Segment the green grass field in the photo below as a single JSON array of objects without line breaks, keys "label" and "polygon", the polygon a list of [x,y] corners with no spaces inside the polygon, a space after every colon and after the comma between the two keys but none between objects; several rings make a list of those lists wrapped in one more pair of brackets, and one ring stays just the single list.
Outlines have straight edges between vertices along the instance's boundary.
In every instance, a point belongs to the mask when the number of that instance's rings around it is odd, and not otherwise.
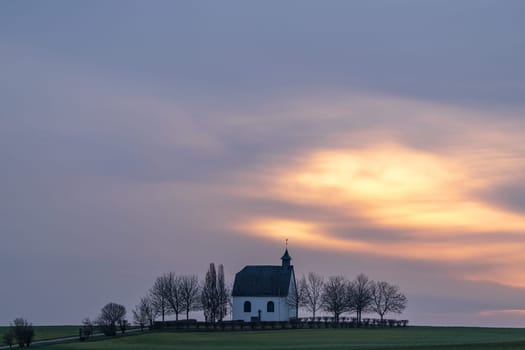
[{"label": "green grass field", "polygon": [[159,350],[171,349],[178,350],[230,349],[234,350],[247,349],[267,350],[336,349],[379,349],[402,350],[412,349],[439,350],[463,350],[490,349],[521,350],[525,349],[525,329],[520,329],[421,327],[410,327],[393,329],[350,329],[290,330],[243,332],[177,333],[154,333],[133,335],[111,339],[95,340],[83,343],[79,342],[41,346],[40,348],[48,350]]},{"label": "green grass field", "polygon": [[[73,326],[70,325],[66,326],[35,326],[35,340],[51,339],[78,335],[78,330],[80,326]],[[2,326],[0,329],[0,344],[4,343],[2,337],[9,327]]]}]

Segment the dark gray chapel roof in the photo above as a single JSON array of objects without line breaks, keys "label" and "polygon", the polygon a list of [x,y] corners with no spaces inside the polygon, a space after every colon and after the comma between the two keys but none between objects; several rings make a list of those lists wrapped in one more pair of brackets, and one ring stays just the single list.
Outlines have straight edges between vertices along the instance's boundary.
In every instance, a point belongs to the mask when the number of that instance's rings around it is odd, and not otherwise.
[{"label": "dark gray chapel roof", "polygon": [[293,271],[293,266],[284,267],[282,266],[258,265],[256,266],[245,266],[241,271],[236,274],[232,294],[232,296],[270,296],[287,297],[291,278],[294,278]]}]

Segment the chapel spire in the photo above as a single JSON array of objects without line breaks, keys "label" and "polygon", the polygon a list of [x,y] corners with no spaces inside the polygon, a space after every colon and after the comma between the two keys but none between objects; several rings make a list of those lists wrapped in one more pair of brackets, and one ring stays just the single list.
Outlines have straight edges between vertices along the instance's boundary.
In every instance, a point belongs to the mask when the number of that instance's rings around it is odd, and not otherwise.
[{"label": "chapel spire", "polygon": [[286,247],[285,252],[281,258],[282,262],[282,267],[289,267],[292,259],[288,252],[287,247],[288,243],[288,239],[286,239]]}]

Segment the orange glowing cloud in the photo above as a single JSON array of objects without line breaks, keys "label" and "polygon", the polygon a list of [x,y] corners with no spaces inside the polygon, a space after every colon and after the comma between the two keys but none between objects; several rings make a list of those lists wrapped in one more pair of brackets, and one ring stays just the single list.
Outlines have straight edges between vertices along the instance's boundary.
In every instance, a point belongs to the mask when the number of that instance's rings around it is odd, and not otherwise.
[{"label": "orange glowing cloud", "polygon": [[[235,188],[238,194],[249,197],[276,200],[283,204],[303,208],[316,208],[333,213],[334,222],[300,215],[296,212],[290,217],[284,211],[274,215],[250,215],[243,217],[235,228],[245,233],[280,241],[287,237],[296,244],[311,249],[357,253],[382,257],[441,262],[484,264],[485,270],[450,272],[456,277],[471,280],[491,281],[525,288],[525,277],[516,267],[525,265],[525,215],[491,202],[486,195],[509,183],[519,183],[519,176],[525,169],[525,149],[521,141],[525,135],[525,131],[518,127],[485,122],[474,124],[471,117],[479,112],[406,101],[387,100],[382,103],[356,104],[361,112],[376,116],[391,113],[395,116],[422,115],[418,126],[407,130],[393,130],[387,125],[379,128],[359,129],[334,136],[332,144],[314,147],[296,153],[266,160],[263,165],[241,175],[251,180],[248,186]],[[389,239],[368,238],[367,234],[354,231],[350,220],[359,221],[358,226],[390,234]],[[434,147],[416,147],[426,133],[431,137],[435,126],[444,137],[434,137]],[[333,115],[355,114],[355,107],[344,105],[329,108]],[[348,236],[340,234],[342,226],[350,230]],[[497,236],[506,233],[507,240],[499,240]],[[299,111],[313,110],[305,107]]]},{"label": "orange glowing cloud", "polygon": [[354,239],[335,236],[330,233],[331,229],[330,225],[300,220],[294,220],[278,218],[254,218],[236,227],[240,231],[281,243],[285,238],[289,239],[297,246],[302,246],[310,249],[360,254],[411,260],[461,264],[478,261],[493,266],[477,274],[462,274],[458,271],[452,273],[456,277],[474,281],[491,281],[517,287],[525,287],[525,274],[514,267],[525,265],[525,258],[522,253],[525,248],[525,243],[503,242],[495,242],[489,243],[477,240],[466,245],[460,243],[453,239],[445,240],[437,240],[426,237],[420,239],[379,242],[367,241],[366,238]]},{"label": "orange glowing cloud", "polygon": [[375,224],[392,227],[431,229],[445,229],[452,233],[459,230],[463,232],[516,232],[525,233],[525,217],[499,209],[477,199],[474,194],[492,185],[490,177],[479,178],[467,165],[470,159],[452,158],[411,149],[393,144],[386,144],[363,149],[347,150],[323,150],[314,152],[293,168],[283,170],[270,187],[276,195],[287,200],[303,203],[321,203],[336,206],[357,213],[370,220]]},{"label": "orange glowing cloud", "polygon": [[522,252],[525,248],[525,245],[521,244],[514,244],[516,250],[512,253],[508,253],[504,251],[500,251],[495,247],[491,247],[490,249],[499,254],[502,258],[501,264],[497,264],[478,273],[469,273],[463,276],[464,279],[472,281],[495,281],[509,286],[525,288],[525,273],[522,268],[525,264],[525,259]]},{"label": "orange glowing cloud", "polygon": [[269,218],[260,218],[247,222],[237,228],[255,235],[278,241],[288,238],[296,244],[314,249],[349,252],[392,257],[400,257],[406,259],[437,261],[467,261],[473,259],[483,259],[490,261],[495,252],[504,256],[518,256],[524,247],[512,243],[478,244],[474,243],[470,246],[460,247],[453,242],[428,242],[414,241],[409,243],[405,242],[387,242],[375,243],[364,240],[337,237],[330,234],[330,227],[305,221]]}]

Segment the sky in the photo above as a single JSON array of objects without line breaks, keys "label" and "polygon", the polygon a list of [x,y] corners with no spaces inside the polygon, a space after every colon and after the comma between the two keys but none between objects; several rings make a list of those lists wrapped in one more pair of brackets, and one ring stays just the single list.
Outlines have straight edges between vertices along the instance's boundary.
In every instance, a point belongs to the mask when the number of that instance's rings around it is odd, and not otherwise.
[{"label": "sky", "polygon": [[409,300],[402,317],[414,324],[525,327],[525,71],[525,2],[508,0],[372,1],[3,1],[0,5],[0,325],[22,316],[36,324],[78,324],[86,317],[95,318],[105,302],[119,302],[131,310],[161,273],[198,274],[202,279],[210,262],[223,265],[229,282],[244,265],[279,264],[286,238],[297,276],[313,272],[325,276],[343,275],[350,279],[363,272],[371,278],[399,285]]}]

